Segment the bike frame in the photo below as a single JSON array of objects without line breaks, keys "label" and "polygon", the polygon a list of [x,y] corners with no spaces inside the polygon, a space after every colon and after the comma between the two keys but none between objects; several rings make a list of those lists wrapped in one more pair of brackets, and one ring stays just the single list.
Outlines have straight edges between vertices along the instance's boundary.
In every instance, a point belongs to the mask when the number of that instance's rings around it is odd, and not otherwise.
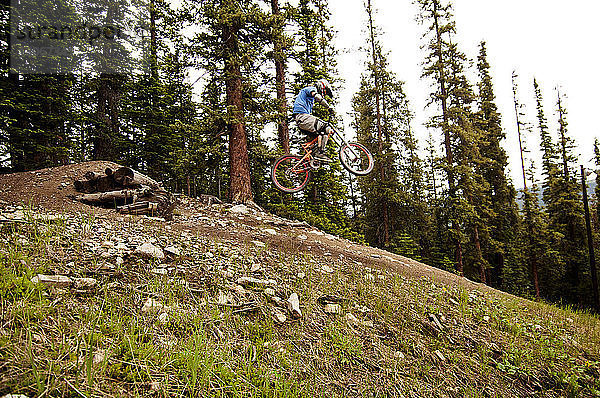
[{"label": "bike frame", "polygon": [[[296,171],[298,166],[302,164],[305,160],[309,160],[309,161],[313,158],[312,154],[312,150],[308,151],[310,147],[318,142],[318,136],[312,140],[302,145],[305,152],[304,156],[289,170],[292,171]],[[341,134],[332,126],[330,126],[332,131],[328,135],[328,139],[331,138],[335,142],[338,147],[345,145],[349,148],[352,154],[356,157],[357,155],[349,144]]]}]

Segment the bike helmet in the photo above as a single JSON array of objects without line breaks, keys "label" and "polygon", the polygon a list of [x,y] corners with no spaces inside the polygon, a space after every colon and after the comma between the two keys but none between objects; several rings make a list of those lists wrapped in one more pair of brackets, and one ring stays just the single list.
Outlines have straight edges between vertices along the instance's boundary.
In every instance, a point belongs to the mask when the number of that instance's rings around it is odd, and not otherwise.
[{"label": "bike helmet", "polygon": [[324,79],[320,79],[315,83],[318,93],[322,95],[328,95],[326,96],[332,97],[332,90],[330,85],[327,80]]}]

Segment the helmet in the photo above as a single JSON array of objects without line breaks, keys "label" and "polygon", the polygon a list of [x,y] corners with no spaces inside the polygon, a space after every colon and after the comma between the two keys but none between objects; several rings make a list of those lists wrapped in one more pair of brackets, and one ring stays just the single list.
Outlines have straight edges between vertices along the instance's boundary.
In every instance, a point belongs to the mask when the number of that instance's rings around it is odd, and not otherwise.
[{"label": "helmet", "polygon": [[318,93],[322,95],[327,95],[332,98],[332,90],[330,85],[327,80],[323,79],[320,79],[315,83]]}]

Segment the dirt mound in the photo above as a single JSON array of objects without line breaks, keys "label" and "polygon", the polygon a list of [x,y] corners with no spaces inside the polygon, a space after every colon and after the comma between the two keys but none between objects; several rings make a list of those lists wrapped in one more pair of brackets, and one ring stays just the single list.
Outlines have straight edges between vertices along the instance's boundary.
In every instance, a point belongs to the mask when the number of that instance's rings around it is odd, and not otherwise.
[{"label": "dirt mound", "polygon": [[92,212],[96,213],[101,212],[112,213],[112,210],[94,208],[71,199],[70,196],[78,194],[73,185],[74,181],[83,178],[84,174],[91,171],[101,173],[108,167],[115,169],[121,166],[113,162],[107,161],[91,161],[82,163],[31,171],[0,175],[0,201],[16,204],[21,202],[25,205],[31,205],[51,210]]}]

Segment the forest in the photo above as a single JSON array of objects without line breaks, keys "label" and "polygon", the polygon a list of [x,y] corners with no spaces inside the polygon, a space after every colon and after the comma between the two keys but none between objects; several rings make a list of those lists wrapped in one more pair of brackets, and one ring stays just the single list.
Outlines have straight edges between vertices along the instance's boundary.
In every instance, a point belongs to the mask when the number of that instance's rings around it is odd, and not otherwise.
[{"label": "forest", "polygon": [[[366,177],[350,176],[337,162],[319,170],[303,192],[291,195],[278,192],[269,178],[272,161],[284,153],[297,151],[303,139],[291,121],[291,106],[296,92],[323,77],[339,87],[343,79],[336,66],[335,30],[327,0],[298,0],[296,5],[278,0],[139,0],[127,9],[115,2],[97,2],[103,11],[90,16],[143,25],[137,52],[125,46],[119,48],[132,61],[115,71],[97,68],[97,58],[75,62],[60,73],[25,73],[11,66],[15,61],[10,51],[15,44],[10,1],[3,0],[0,11],[0,173],[11,173],[92,160],[110,160],[135,169],[163,183],[169,190],[193,197],[206,193],[236,203],[252,201],[272,213],[306,222],[332,234],[400,254],[513,294],[584,308],[600,309],[594,263],[589,248],[599,251],[600,211],[594,198],[600,197],[600,173],[590,205],[592,242],[588,242],[579,161],[569,129],[564,92],[544,93],[534,79],[537,126],[526,126],[516,72],[513,76],[514,115],[499,114],[485,41],[480,43],[479,54],[465,54],[456,39],[457,30],[450,0],[414,0],[414,11],[423,33],[422,78],[429,82],[429,139],[419,143],[415,135],[414,116],[402,79],[391,70],[374,11],[377,0],[365,0],[364,69],[360,86],[352,101],[352,134],[375,155],[375,171]],[[541,143],[542,164],[527,162],[521,145],[522,182],[508,178],[508,158],[504,142],[507,133],[518,134],[520,141],[536,134]],[[518,120],[510,133],[501,128],[501,119]],[[555,95],[555,109],[544,109],[544,95]],[[78,9],[78,1],[63,2],[64,10]],[[600,143],[594,144],[596,166],[600,166]],[[44,0],[35,2],[42,12],[51,2]],[[330,117],[316,106],[314,114],[324,119]],[[557,121],[558,131],[548,128],[550,117]]]}]

